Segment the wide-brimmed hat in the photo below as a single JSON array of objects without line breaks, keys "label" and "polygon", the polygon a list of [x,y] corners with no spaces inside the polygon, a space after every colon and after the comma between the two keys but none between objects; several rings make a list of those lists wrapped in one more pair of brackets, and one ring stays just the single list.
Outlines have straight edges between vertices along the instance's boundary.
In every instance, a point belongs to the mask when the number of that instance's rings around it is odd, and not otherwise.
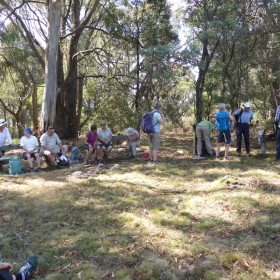
[{"label": "wide-brimmed hat", "polygon": [[132,135],[135,131],[136,130],[130,127],[126,129],[125,128],[124,132],[127,136]]},{"label": "wide-brimmed hat", "polygon": [[6,125],[7,123],[4,119],[0,119],[0,127]]},{"label": "wide-brimmed hat", "polygon": [[249,102],[247,102],[242,105],[246,108],[250,108],[251,106]]}]

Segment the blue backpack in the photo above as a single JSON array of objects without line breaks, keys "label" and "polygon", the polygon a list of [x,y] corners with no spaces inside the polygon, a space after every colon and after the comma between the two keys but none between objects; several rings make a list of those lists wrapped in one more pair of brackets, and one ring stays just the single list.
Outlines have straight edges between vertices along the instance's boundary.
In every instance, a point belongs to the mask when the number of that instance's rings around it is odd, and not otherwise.
[{"label": "blue backpack", "polygon": [[217,113],[215,119],[216,117],[216,129],[220,132],[226,131],[227,130],[231,128],[231,125],[229,121],[229,112],[225,111],[221,112],[219,112]]},{"label": "blue backpack", "polygon": [[157,124],[153,125],[153,116],[155,112],[158,112],[154,110],[153,111],[145,113],[142,117],[141,122],[141,127],[144,133],[154,133],[155,131],[154,126]]}]

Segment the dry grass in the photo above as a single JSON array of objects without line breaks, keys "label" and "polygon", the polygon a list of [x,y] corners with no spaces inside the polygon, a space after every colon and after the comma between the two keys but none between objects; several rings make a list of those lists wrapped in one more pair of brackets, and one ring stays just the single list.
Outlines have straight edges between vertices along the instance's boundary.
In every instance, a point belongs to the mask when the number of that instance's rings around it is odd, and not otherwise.
[{"label": "dry grass", "polygon": [[253,158],[232,156],[232,160],[227,162],[210,159],[202,161],[193,161],[191,153],[192,135],[181,135],[173,136],[165,132],[159,164],[153,169],[140,159],[129,161],[123,159],[108,165],[97,171],[95,166],[91,167],[76,166],[72,169],[67,169],[43,172],[39,174],[26,174],[18,176],[3,175],[0,186],[0,239],[0,251],[3,259],[15,263],[15,270],[30,253],[39,254],[40,266],[33,278],[50,280],[67,279],[255,279],[280,279],[279,257],[280,231],[279,215],[280,166],[274,164],[274,148],[272,144],[265,157],[257,156],[257,149],[252,150],[255,155]]}]

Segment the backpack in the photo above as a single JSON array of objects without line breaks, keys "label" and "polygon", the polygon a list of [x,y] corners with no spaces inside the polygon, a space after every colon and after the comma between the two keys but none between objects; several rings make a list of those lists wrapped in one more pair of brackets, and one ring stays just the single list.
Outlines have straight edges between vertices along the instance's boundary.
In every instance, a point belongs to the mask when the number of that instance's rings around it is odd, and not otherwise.
[{"label": "backpack", "polygon": [[239,120],[243,112],[243,109],[241,109],[240,113],[236,115],[235,116],[234,114],[235,118],[236,123],[239,123]]},{"label": "backpack", "polygon": [[153,116],[155,112],[158,112],[154,110],[153,111],[145,113],[142,117],[141,122],[141,127],[144,133],[153,133],[155,132],[154,127],[157,123],[154,126],[153,123]]},{"label": "backpack", "polygon": [[71,160],[76,161],[80,160],[79,159],[79,151],[78,146],[77,148],[76,146],[72,148],[71,153]]},{"label": "backpack", "polygon": [[216,129],[220,132],[225,131],[231,128],[231,125],[229,121],[229,112],[225,111],[221,112],[218,112],[216,115]]}]

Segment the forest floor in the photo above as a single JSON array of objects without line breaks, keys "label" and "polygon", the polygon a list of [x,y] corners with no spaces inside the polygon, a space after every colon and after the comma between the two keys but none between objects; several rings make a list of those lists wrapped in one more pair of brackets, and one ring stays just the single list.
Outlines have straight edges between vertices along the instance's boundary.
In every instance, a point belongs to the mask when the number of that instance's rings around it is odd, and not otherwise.
[{"label": "forest floor", "polygon": [[280,279],[280,164],[275,162],[275,144],[270,142],[265,156],[259,154],[255,134],[252,146],[253,157],[237,157],[232,146],[230,161],[212,159],[194,160],[192,153],[192,133],[167,133],[163,137],[159,161],[154,168],[140,158],[128,160],[123,157],[116,158],[101,166],[77,164],[65,169],[15,175],[1,174],[0,189],[0,252],[3,259],[13,263],[15,272],[30,254],[38,254],[40,264],[32,279],[60,280],[79,279],[89,280],[98,279],[221,279]]}]

